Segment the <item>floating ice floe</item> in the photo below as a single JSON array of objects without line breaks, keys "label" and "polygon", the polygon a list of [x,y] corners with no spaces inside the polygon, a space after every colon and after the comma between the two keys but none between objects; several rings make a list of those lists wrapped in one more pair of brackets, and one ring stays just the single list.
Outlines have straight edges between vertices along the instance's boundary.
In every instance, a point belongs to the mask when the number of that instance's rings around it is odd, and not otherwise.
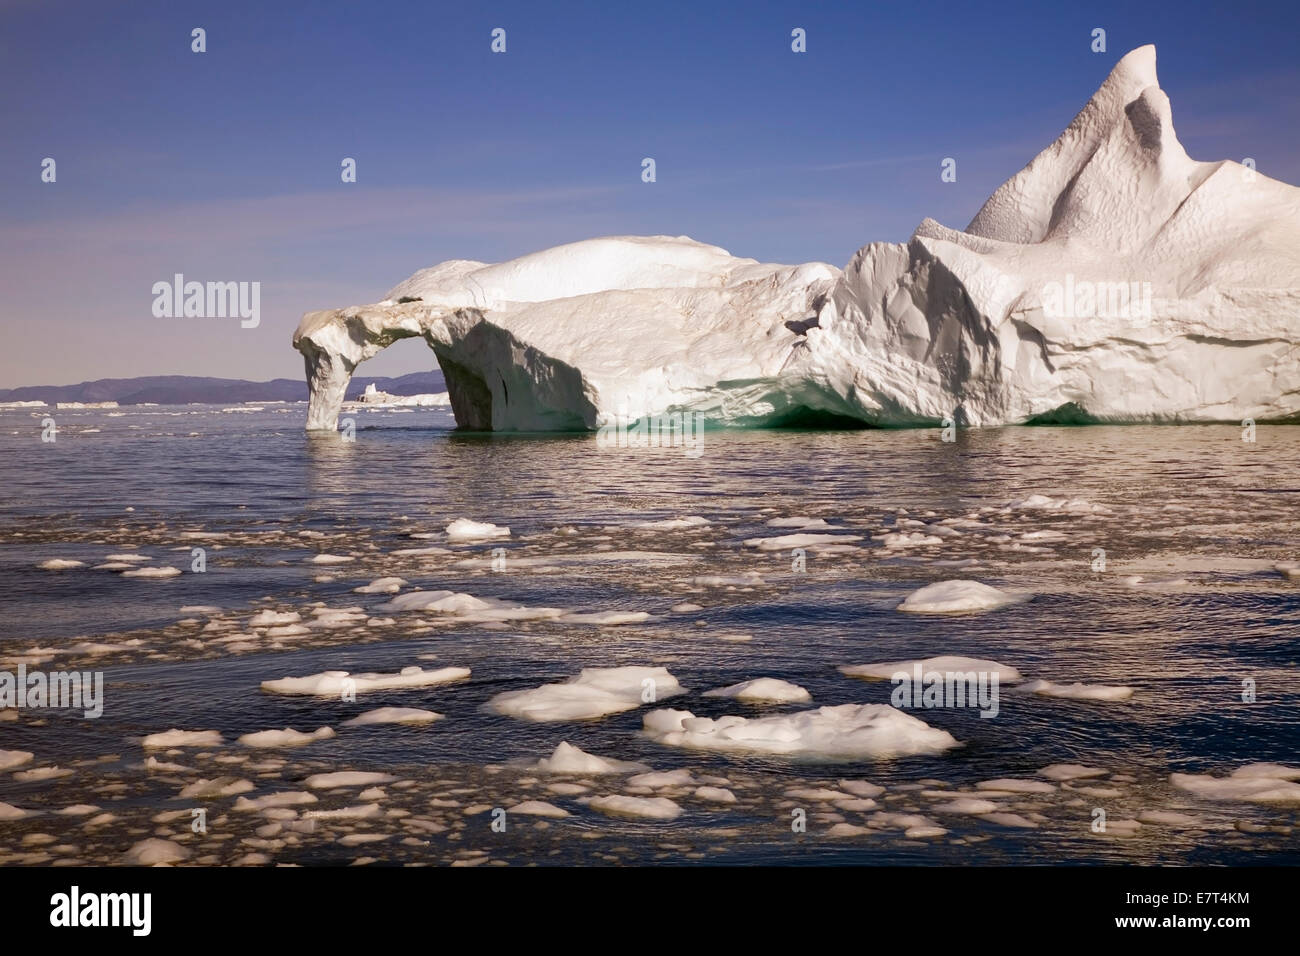
[{"label": "floating ice floe", "polygon": [[1002,792],[1006,793],[1039,794],[1053,793],[1058,789],[1055,784],[1032,780],[1017,778],[1000,778],[991,780],[983,781],[976,784],[976,790]]},{"label": "floating ice floe", "polygon": [[301,616],[298,612],[292,611],[277,612],[269,609],[265,609],[252,616],[248,622],[250,627],[263,627],[293,624],[301,620]]},{"label": "floating ice floe", "polygon": [[181,862],[191,857],[191,851],[175,842],[158,838],[148,838],[137,843],[124,853],[123,861],[129,865],[142,866],[151,866]]},{"label": "floating ice floe", "polygon": [[122,577],[163,579],[178,576],[182,573],[180,569],[169,566],[149,566],[135,568],[122,572]]},{"label": "floating ice floe", "polygon": [[0,771],[8,770],[15,767],[20,766],[32,760],[34,755],[30,752],[15,750],[4,750],[0,749]]},{"label": "floating ice floe", "polygon": [[289,728],[256,732],[243,735],[237,739],[240,744],[253,748],[285,748],[302,746],[316,741],[333,738],[336,732],[328,726],[322,726],[315,731],[306,733]]},{"label": "floating ice floe", "polygon": [[914,547],[925,547],[943,544],[943,538],[938,536],[924,534],[920,532],[889,532],[879,535],[874,535],[873,539],[880,541],[885,548],[893,550]]},{"label": "floating ice floe", "polygon": [[394,775],[378,772],[348,771],[338,771],[310,775],[303,784],[311,790],[369,787],[379,784],[390,783],[398,779]]},{"label": "floating ice floe", "polygon": [[641,522],[630,525],[634,530],[643,531],[674,531],[703,528],[710,525],[709,520],[699,516],[688,516],[684,517]]},{"label": "floating ice floe", "polygon": [[238,795],[252,791],[256,788],[251,781],[231,776],[221,776],[213,779],[200,779],[182,788],[179,794],[180,798],[221,798]]},{"label": "floating ice floe", "polygon": [[342,726],[365,726],[387,724],[426,724],[442,719],[444,715],[426,709],[403,707],[384,707],[365,712],[353,718],[343,722]]},{"label": "floating ice floe", "polygon": [[912,593],[898,605],[898,610],[913,613],[956,613],[989,610],[1016,603],[1023,598],[975,581],[965,580],[950,580],[931,584]]},{"label": "floating ice floe", "polygon": [[683,809],[675,802],[665,797],[641,797],[622,795],[613,795],[593,798],[588,804],[592,809],[609,816],[659,820],[674,820],[683,813]]},{"label": "floating ice floe", "polygon": [[629,778],[626,782],[627,789],[642,789],[651,790],[695,786],[697,782],[689,770],[683,768],[671,771],[651,771],[638,774]]},{"label": "floating ice floe", "polygon": [[886,704],[843,704],[790,714],[755,718],[728,716],[717,719],[698,717],[687,711],[660,709],[647,714],[643,720],[645,734],[666,745],[695,749],[777,754],[831,759],[882,758],[941,752],[959,745],[950,734]]},{"label": "floating ice floe", "polygon": [[565,742],[560,742],[550,757],[541,759],[530,766],[541,772],[578,775],[605,774],[617,774],[643,772],[649,769],[645,764],[600,757],[583,751]]},{"label": "floating ice floe", "polygon": [[870,680],[891,680],[896,674],[904,674],[910,680],[918,670],[923,674],[936,673],[966,674],[971,672],[989,674],[998,674],[999,683],[1014,684],[1025,679],[1015,667],[994,661],[957,656],[939,656],[925,659],[842,666],[837,669],[846,676]]},{"label": "floating ice floe", "polygon": [[368,584],[353,589],[355,593],[373,593],[392,594],[397,592],[408,583],[405,579],[398,577],[382,577],[372,581]]},{"label": "floating ice floe", "polygon": [[310,810],[303,813],[303,820],[346,820],[369,819],[381,816],[384,811],[379,803],[370,803],[331,810]]},{"label": "floating ice floe", "polygon": [[689,580],[691,584],[702,587],[748,587],[761,586],[766,582],[758,572],[746,572],[741,574],[731,575],[696,575]]},{"label": "floating ice floe", "polygon": [[804,688],[784,680],[773,678],[758,678],[704,692],[702,696],[731,698],[744,701],[782,703],[806,702],[811,700],[811,694]]},{"label": "floating ice floe", "polygon": [[277,694],[335,697],[348,693],[359,693],[378,690],[403,689],[432,686],[468,678],[471,672],[469,668],[453,667],[425,670],[417,666],[409,666],[394,674],[374,673],[352,674],[346,671],[329,671],[303,677],[286,677],[281,679],[264,681],[260,685],[262,690]]},{"label": "floating ice floe", "polygon": [[1300,774],[1300,769],[1277,764],[1257,763],[1240,767],[1224,779],[1210,775],[1171,774],[1170,781],[1177,788],[1206,799],[1271,804],[1300,804]]},{"label": "floating ice floe", "polygon": [[629,710],[686,692],[664,667],[625,666],[609,668],[585,668],[575,677],[565,682],[543,685],[534,689],[499,693],[488,702],[489,708],[500,714],[533,721],[556,721],[592,719]]},{"label": "floating ice floe", "polygon": [[510,528],[488,523],[476,522],[469,519],[462,518],[452,521],[446,528],[446,535],[449,543],[465,543],[510,537]]},{"label": "floating ice floe", "polygon": [[1129,700],[1133,694],[1133,688],[1125,686],[1107,685],[1086,685],[1078,682],[1066,685],[1040,679],[1026,682],[1013,689],[1017,692],[1033,693],[1042,696],[1057,698],[1081,700],[1116,701]]},{"label": "floating ice floe", "polygon": [[220,733],[214,730],[198,731],[188,731],[176,729],[152,734],[145,737],[141,744],[147,748],[159,748],[202,747],[219,746],[224,742]]},{"label": "floating ice floe", "polygon": [[[33,768],[29,770],[15,772],[14,777],[18,782],[38,782],[53,779],[57,779],[73,775],[74,771],[56,766]],[[4,758],[0,757],[0,762]]]},{"label": "floating ice floe", "polygon": [[256,798],[238,797],[232,809],[241,812],[261,812],[266,810],[293,807],[317,803],[318,799],[314,794],[304,791],[270,793]]},{"label": "floating ice floe", "polygon": [[1077,764],[1054,764],[1040,769],[1039,774],[1050,780],[1061,782],[1065,782],[1083,779],[1088,779],[1107,775],[1109,771]]},{"label": "floating ice floe", "polygon": [[737,798],[733,792],[726,788],[710,786],[701,786],[694,790],[692,795],[696,798],[710,802],[724,804],[733,804],[737,802]]},{"label": "floating ice floe", "polygon": [[463,593],[439,590],[435,591],[414,591],[398,595],[388,602],[379,605],[378,610],[388,612],[413,611],[425,611],[449,615],[469,620],[488,622],[555,619],[567,613],[559,608],[532,608],[493,599],[482,599]]},{"label": "floating ice floe", "polygon": [[825,519],[802,516],[773,517],[765,522],[767,526],[778,528],[794,528],[804,531],[810,531],[824,529],[833,530],[834,526],[830,525]]},{"label": "floating ice floe", "polygon": [[845,534],[795,533],[773,537],[762,537],[747,539],[744,544],[762,551],[783,551],[798,548],[804,548],[816,551],[830,546],[847,545],[852,542],[862,540],[862,535]]},{"label": "floating ice floe", "polygon": [[528,800],[507,808],[507,813],[555,818],[564,818],[570,816],[569,812],[548,802],[535,800]]}]

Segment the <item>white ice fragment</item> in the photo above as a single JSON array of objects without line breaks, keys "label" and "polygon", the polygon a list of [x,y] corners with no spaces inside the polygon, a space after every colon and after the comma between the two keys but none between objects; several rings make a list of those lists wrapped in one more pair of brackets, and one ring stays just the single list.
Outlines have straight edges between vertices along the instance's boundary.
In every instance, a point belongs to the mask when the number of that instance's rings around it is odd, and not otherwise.
[{"label": "white ice fragment", "polygon": [[533,689],[500,693],[490,700],[488,706],[497,713],[534,721],[559,721],[592,719],[633,709],[646,703],[652,703],[685,692],[674,676],[662,667],[627,666],[608,668],[584,668],[578,676],[562,683],[548,684]]},{"label": "white ice fragment", "polygon": [[270,693],[330,697],[340,697],[345,693],[357,693],[380,690],[403,689],[432,686],[464,679],[470,676],[470,668],[456,667],[426,670],[416,666],[408,666],[396,674],[368,673],[351,674],[345,671],[330,671],[298,678],[289,677],[261,682],[261,689]]},{"label": "white ice fragment", "polygon": [[453,520],[446,528],[447,541],[454,543],[462,543],[510,537],[510,528],[499,526],[494,524],[477,522],[464,518]]},{"label": "white ice fragment", "polygon": [[757,678],[751,680],[703,692],[704,697],[722,697],[754,702],[791,703],[811,701],[811,694],[804,688],[784,680],[773,678]]},{"label": "white ice fragment", "polygon": [[989,610],[1017,602],[1020,598],[984,584],[968,580],[950,580],[931,584],[912,593],[898,606],[898,610],[913,613],[954,613]]},{"label": "white ice fragment", "polygon": [[696,749],[792,755],[832,759],[879,758],[941,752],[959,745],[951,735],[895,708],[879,704],[846,704],[753,719],[729,715],[716,719],[697,717],[688,711],[658,710],[646,715],[643,721],[646,734],[664,744]]}]

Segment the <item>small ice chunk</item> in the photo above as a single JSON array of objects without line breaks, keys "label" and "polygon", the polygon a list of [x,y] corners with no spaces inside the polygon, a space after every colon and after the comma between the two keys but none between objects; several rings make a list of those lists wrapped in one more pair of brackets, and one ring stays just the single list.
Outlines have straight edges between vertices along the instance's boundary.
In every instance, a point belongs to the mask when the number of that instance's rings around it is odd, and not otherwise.
[{"label": "small ice chunk", "polygon": [[328,553],[319,553],[308,559],[308,563],[319,565],[334,565],[353,562],[354,558],[349,556],[336,555]]},{"label": "small ice chunk", "polygon": [[555,818],[564,818],[570,816],[569,812],[548,802],[536,800],[528,800],[508,808],[507,812],[513,814],[531,815]]},{"label": "small ice chunk", "polygon": [[303,815],[303,820],[324,820],[339,819],[343,820],[366,819],[377,817],[383,814],[382,806],[377,803],[371,803],[332,810],[316,810],[306,811]]},{"label": "small ice chunk", "polygon": [[384,707],[365,712],[352,719],[343,722],[343,726],[363,726],[385,724],[426,724],[443,719],[443,715],[427,709],[403,707]]},{"label": "small ice chunk", "polygon": [[744,701],[784,703],[806,702],[811,700],[811,695],[805,688],[781,679],[771,678],[758,678],[704,692],[702,696],[732,698]]},{"label": "small ice chunk", "polygon": [[179,569],[169,566],[150,566],[136,568],[123,572],[122,577],[157,578],[167,578],[177,576],[183,573]]},{"label": "small ice chunk", "polygon": [[687,516],[685,517],[635,523],[631,527],[638,530],[655,531],[674,531],[706,527],[711,523],[701,516]]},{"label": "small ice chunk", "polygon": [[976,783],[976,790],[997,791],[1012,793],[1027,793],[1042,794],[1055,792],[1057,788],[1054,784],[1046,782],[1015,778],[1000,778]]},{"label": "small ice chunk", "polygon": [[396,781],[397,777],[381,772],[347,771],[336,771],[311,775],[304,781],[304,785],[313,790],[322,789],[333,789],[349,787],[366,787]]},{"label": "small ice chunk", "polygon": [[130,865],[143,866],[150,866],[180,862],[189,858],[191,853],[188,849],[175,842],[158,838],[148,838],[133,845],[124,855],[124,862]]},{"label": "small ice chunk", "polygon": [[1000,806],[988,800],[969,797],[958,797],[945,803],[935,805],[930,808],[933,813],[945,813],[979,815],[997,812]]},{"label": "small ice chunk", "polygon": [[471,672],[469,668],[453,667],[425,670],[417,666],[408,666],[396,674],[368,673],[351,674],[345,671],[330,671],[298,678],[289,677],[261,682],[261,690],[281,694],[332,697],[340,696],[346,691],[359,692],[432,686],[468,678]]},{"label": "small ice chunk", "polygon": [[312,732],[306,733],[289,728],[256,732],[243,735],[238,738],[239,743],[252,748],[285,748],[302,746],[318,740],[329,739],[335,736],[335,731],[327,726],[323,726]]},{"label": "small ice chunk", "polygon": [[400,577],[380,577],[367,584],[353,589],[355,593],[380,594],[389,594],[396,593],[409,582]]},{"label": "small ice chunk", "polygon": [[179,796],[183,798],[221,798],[249,792],[256,788],[251,781],[230,776],[222,776],[210,780],[206,779],[201,779],[184,787],[180,792]]},{"label": "small ice chunk", "polygon": [[599,774],[632,773],[649,770],[646,764],[603,758],[583,751],[566,742],[561,742],[549,758],[543,758],[533,765],[534,769],[544,772],[579,775]]},{"label": "small ice chunk", "polygon": [[679,769],[672,771],[654,771],[638,774],[629,778],[625,783],[629,787],[656,789],[684,786],[694,786],[696,782],[688,769]]},{"label": "small ice chunk", "polygon": [[241,812],[260,812],[273,809],[285,808],[317,803],[318,799],[314,794],[302,791],[272,793],[255,798],[238,797],[232,809]]},{"label": "small ice chunk", "polygon": [[913,613],[954,613],[989,610],[1017,602],[1021,598],[979,582],[967,580],[949,580],[931,584],[912,593],[898,606],[898,610]]},{"label": "small ice chunk", "polygon": [[6,750],[0,749],[0,771],[7,770],[26,763],[32,760],[35,755],[31,752],[22,751],[16,750]]},{"label": "small ice chunk", "polygon": [[477,522],[464,518],[453,520],[446,528],[447,541],[457,543],[506,538],[510,536],[510,528],[499,526],[494,524]]},{"label": "small ice chunk", "polygon": [[1240,768],[1226,778],[1218,778],[1211,775],[1171,774],[1170,781],[1177,788],[1207,799],[1238,801],[1268,804],[1300,804],[1300,785],[1293,781],[1300,778],[1300,769],[1274,764],[1251,764]]},{"label": "small ice chunk", "polygon": [[676,802],[664,797],[652,797],[648,798],[622,795],[612,795],[593,798],[588,805],[593,809],[609,816],[664,820],[671,820],[681,815],[683,810]]},{"label": "small ice chunk", "polygon": [[689,712],[664,709],[648,713],[643,720],[645,734],[667,745],[697,749],[810,756],[832,759],[877,758],[940,752],[959,745],[950,734],[898,709],[882,704],[847,704],[753,719],[729,715],[718,719],[698,717]]},{"label": "small ice chunk", "polygon": [[901,673],[911,679],[919,668],[920,673],[959,674],[977,673],[998,674],[999,683],[1018,683],[1024,679],[1019,671],[1012,666],[989,660],[955,656],[941,656],[924,659],[897,661],[858,665],[841,666],[837,669],[846,676],[870,680],[888,680]]},{"label": "small ice chunk", "polygon": [[248,623],[250,627],[264,627],[293,624],[301,621],[301,615],[294,611],[276,611],[269,609],[265,609],[251,617]]},{"label": "small ice chunk", "polygon": [[674,676],[662,667],[627,666],[608,668],[584,668],[579,675],[564,682],[544,685],[533,689],[500,693],[489,700],[488,707],[497,713],[533,721],[559,721],[592,719],[633,709],[645,703],[653,703],[685,692]]},{"label": "small ice chunk", "polygon": [[219,746],[224,742],[220,733],[214,730],[198,731],[187,731],[174,729],[149,735],[143,739],[142,745],[147,748],[209,747],[214,746]]},{"label": "small ice chunk", "polygon": [[736,803],[737,799],[731,790],[724,788],[708,786],[701,786],[694,791],[693,797],[711,802],[729,804]]},{"label": "small ice chunk", "polygon": [[1052,764],[1038,771],[1040,775],[1054,781],[1061,782],[1092,778],[1107,775],[1108,771],[1077,764]]},{"label": "small ice chunk", "polygon": [[1045,680],[1039,679],[1030,681],[1015,688],[1016,692],[1026,692],[1048,697],[1081,700],[1114,701],[1127,700],[1133,696],[1133,688],[1125,686],[1097,685],[1087,685],[1077,682],[1069,685],[1059,684]]},{"label": "small ice chunk", "polygon": [[744,544],[764,552],[789,550],[797,548],[816,549],[823,546],[840,545],[862,540],[862,535],[841,534],[796,533],[773,537],[760,537],[745,540]]}]

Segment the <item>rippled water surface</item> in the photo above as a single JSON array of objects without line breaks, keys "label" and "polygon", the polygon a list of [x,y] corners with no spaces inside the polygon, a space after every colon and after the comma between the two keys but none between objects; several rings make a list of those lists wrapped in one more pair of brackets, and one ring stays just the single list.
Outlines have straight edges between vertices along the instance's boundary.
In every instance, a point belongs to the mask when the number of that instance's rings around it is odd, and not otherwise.
[{"label": "rippled water surface", "polygon": [[[1250,763],[1300,761],[1300,579],[1276,567],[1300,559],[1300,427],[1259,427],[1253,443],[1230,426],[1019,428],[962,431],[950,444],[935,430],[707,431],[699,458],[677,449],[605,449],[591,436],[457,435],[445,410],[359,411],[356,442],[303,434],[304,405],[269,405],[241,411],[207,407],[0,411],[0,669],[103,671],[105,712],[96,720],[53,709],[0,712],[0,749],[34,756],[0,773],[0,803],[25,812],[0,821],[0,862],[114,861],[147,836],[173,840],[198,862],[909,862],[1298,862],[1295,802],[1210,799],[1171,785],[1170,774],[1223,775]],[[689,692],[664,704],[700,715],[757,717],[837,704],[888,703],[892,685],[846,678],[838,666],[939,656],[989,658],[1046,681],[1131,687],[1128,700],[1075,700],[1003,691],[993,720],[968,707],[908,711],[962,744],[943,753],[838,762],[675,749],[640,733],[649,705],[587,722],[532,723],[492,712],[493,695],[572,678],[584,667],[665,666]],[[648,612],[648,620],[614,626],[557,618],[493,622],[428,611],[381,611],[390,596],[353,590],[386,575],[406,579],[402,591],[441,589],[564,613]],[[428,688],[363,693],[358,701],[267,694],[261,681],[333,670],[392,673],[410,665],[470,667],[470,679]],[[527,768],[564,741],[600,756],[690,772],[694,783],[630,785],[625,775],[547,775]],[[997,610],[961,615],[906,615],[896,605],[920,586],[955,578],[980,581],[1021,598]],[[1022,824],[940,808],[991,778],[1036,779],[1051,764],[1084,764],[1098,775],[992,798]],[[377,786],[318,792],[316,804],[270,815],[235,808],[238,797],[304,790],[309,774],[335,770],[375,771],[394,778]],[[760,705],[702,696],[703,691],[766,675],[806,687],[813,704]],[[752,540],[798,532],[771,519],[822,517],[843,540],[809,544],[801,573],[790,548],[765,550]],[[667,798],[682,809],[669,823],[604,815],[586,801],[613,793]],[[255,750],[235,741],[250,731],[324,726],[337,735],[293,749]],[[343,720],[388,705],[434,709],[444,718],[426,726],[341,727]],[[295,612],[310,624],[318,607],[360,610],[292,635],[249,624],[259,610]],[[219,731],[221,746],[144,750],[143,736],[172,728]],[[457,517],[510,527],[506,540],[452,545],[443,531]],[[509,812],[505,833],[492,830],[493,810],[543,800],[569,813],[561,819]],[[182,570],[174,577],[136,577],[97,567],[116,554],[144,555],[121,563]],[[307,819],[309,810],[373,806],[363,817]],[[873,807],[844,789],[844,781],[884,786]],[[732,791],[735,803],[718,804],[695,794],[700,783]],[[672,530],[636,526],[688,515],[709,522]],[[1093,832],[1099,808],[1109,821],[1148,821]],[[57,442],[40,441],[44,416],[57,418]],[[192,809],[206,809],[207,833],[191,831]],[[202,779],[218,796],[179,796]],[[898,537],[952,528],[927,544]],[[205,549],[206,573],[192,573],[194,548]],[[1033,494],[1074,505],[1035,508]]]}]

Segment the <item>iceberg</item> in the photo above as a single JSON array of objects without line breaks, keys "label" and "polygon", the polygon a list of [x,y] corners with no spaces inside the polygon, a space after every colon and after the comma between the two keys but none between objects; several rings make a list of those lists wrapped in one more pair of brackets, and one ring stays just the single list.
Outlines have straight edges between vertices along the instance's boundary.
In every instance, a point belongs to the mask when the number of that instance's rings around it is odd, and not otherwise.
[{"label": "iceberg", "polygon": [[1200,422],[1283,421],[1300,419],[1300,190],[1233,161],[1199,162],[1189,158],[1174,133],[1169,99],[1159,86],[1153,45],[1126,54],[1062,134],[992,195],[963,232],[925,218],[907,243],[870,243],[841,270],[825,263],[764,264],[682,236],[608,237],[566,244],[496,265],[456,259],[416,272],[375,304],[306,313],[292,338],[305,360],[310,396],[307,429],[333,430],[354,368],[400,338],[422,337],[440,364],[459,428],[516,431],[593,430],[642,420],[679,433],[687,420],[737,427],[845,421],[880,426],[993,425],[1044,422]]}]

